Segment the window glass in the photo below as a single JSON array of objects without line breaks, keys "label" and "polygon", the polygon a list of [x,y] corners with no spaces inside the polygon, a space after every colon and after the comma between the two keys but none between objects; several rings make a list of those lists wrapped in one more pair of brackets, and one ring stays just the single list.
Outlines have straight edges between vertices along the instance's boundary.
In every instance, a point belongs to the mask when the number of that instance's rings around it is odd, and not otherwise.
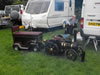
[{"label": "window glass", "polygon": [[47,12],[50,4],[50,0],[33,0],[35,1],[30,1],[26,9],[26,12],[32,14],[38,14]]},{"label": "window glass", "polygon": [[12,11],[15,10],[18,12],[19,12],[20,7],[18,6],[12,6]]},{"label": "window glass", "polygon": [[64,11],[64,1],[62,0],[55,0],[55,11]]}]

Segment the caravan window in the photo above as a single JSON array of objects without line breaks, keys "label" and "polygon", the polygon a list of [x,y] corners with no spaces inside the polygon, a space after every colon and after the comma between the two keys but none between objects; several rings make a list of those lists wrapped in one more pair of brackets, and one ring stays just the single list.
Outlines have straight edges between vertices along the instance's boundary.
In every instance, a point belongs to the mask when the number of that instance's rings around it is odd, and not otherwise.
[{"label": "caravan window", "polygon": [[55,0],[55,11],[64,11],[64,1],[62,0]]},{"label": "caravan window", "polygon": [[38,14],[47,12],[49,7],[50,3],[51,0],[34,0],[30,1],[26,9],[26,12],[32,14]]}]

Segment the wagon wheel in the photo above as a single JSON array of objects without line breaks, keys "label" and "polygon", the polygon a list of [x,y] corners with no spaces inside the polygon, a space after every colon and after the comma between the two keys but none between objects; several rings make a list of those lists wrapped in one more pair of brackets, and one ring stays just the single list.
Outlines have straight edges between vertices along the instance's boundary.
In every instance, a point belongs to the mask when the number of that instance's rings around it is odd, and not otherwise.
[{"label": "wagon wheel", "polygon": [[40,50],[43,50],[45,47],[44,42],[43,44],[42,42],[38,44]]},{"label": "wagon wheel", "polygon": [[19,50],[19,46],[15,45],[13,47],[15,51],[18,51]]},{"label": "wagon wheel", "polygon": [[36,52],[40,51],[39,50],[39,46],[38,45],[34,43],[30,43],[28,49],[29,47],[29,50]]},{"label": "wagon wheel", "polygon": [[84,62],[85,60],[85,52],[80,46],[78,49],[78,54],[81,58],[81,61]]},{"label": "wagon wheel", "polygon": [[35,52],[38,52],[39,50],[39,49],[38,45],[34,45],[33,49],[31,49]]},{"label": "wagon wheel", "polygon": [[66,52],[65,53],[66,57],[71,60],[75,61],[77,58],[77,53],[72,49],[71,49]]},{"label": "wagon wheel", "polygon": [[59,53],[59,49],[57,44],[54,44],[53,47],[53,52],[55,55]]},{"label": "wagon wheel", "polygon": [[79,45],[77,52],[80,57],[84,51],[85,52]]},{"label": "wagon wheel", "polygon": [[49,51],[51,47],[51,42],[49,41],[47,41],[45,47],[45,51],[48,55],[49,53]]},{"label": "wagon wheel", "polygon": [[53,43],[54,42],[50,42],[46,45],[45,52],[50,55],[54,55],[58,54],[58,48],[57,44]]}]

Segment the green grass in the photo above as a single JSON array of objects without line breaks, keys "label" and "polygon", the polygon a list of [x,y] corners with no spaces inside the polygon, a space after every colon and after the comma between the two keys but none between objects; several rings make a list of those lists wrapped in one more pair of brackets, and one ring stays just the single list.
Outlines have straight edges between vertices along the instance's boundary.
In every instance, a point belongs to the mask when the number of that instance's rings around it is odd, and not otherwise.
[{"label": "green grass", "polygon": [[[86,61],[83,63],[78,60],[74,62],[67,59],[63,57],[51,56],[44,54],[46,53],[39,52],[37,53],[25,51],[17,51],[13,50],[12,45],[13,41],[12,39],[12,35],[10,29],[3,29],[1,30],[0,31],[0,75],[100,75],[100,51],[96,52],[95,51],[93,47],[89,46],[86,50]],[[58,31],[46,33],[44,35],[44,39],[50,39],[52,35],[63,33],[63,30],[60,30]]]}]

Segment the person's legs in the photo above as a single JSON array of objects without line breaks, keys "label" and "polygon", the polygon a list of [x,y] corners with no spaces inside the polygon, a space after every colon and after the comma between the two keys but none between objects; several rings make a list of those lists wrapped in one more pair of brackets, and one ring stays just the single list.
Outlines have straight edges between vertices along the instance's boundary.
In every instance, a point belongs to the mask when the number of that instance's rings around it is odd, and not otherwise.
[{"label": "person's legs", "polygon": [[66,29],[65,34],[69,34],[70,32],[70,28],[68,24],[67,26],[67,31]]},{"label": "person's legs", "polygon": [[70,33],[72,36],[73,30],[73,26],[71,24],[69,30],[70,28]]},{"label": "person's legs", "polygon": [[73,24],[71,30],[72,28],[72,34],[74,34],[74,29],[77,28],[77,24],[74,24],[74,27]]}]

